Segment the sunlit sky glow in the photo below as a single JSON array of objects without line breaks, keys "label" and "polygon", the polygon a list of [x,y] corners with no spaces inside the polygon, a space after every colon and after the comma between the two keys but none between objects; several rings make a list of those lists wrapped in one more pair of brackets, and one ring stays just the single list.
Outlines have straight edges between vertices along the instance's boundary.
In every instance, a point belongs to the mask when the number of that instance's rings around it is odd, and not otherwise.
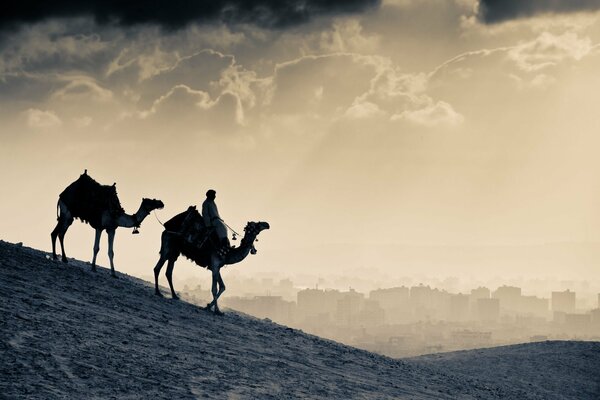
[{"label": "sunlit sky glow", "polygon": [[[424,273],[464,276],[528,275],[600,278],[600,111],[600,2],[591,0],[562,5],[555,1],[393,0],[353,2],[351,7],[325,6],[298,13],[275,8],[264,14],[193,11],[189,20],[163,20],[155,15],[135,19],[110,9],[105,20],[84,10],[47,10],[34,18],[21,15],[19,9],[0,18],[0,176],[2,183],[0,238],[48,250],[58,194],[87,168],[91,176],[106,185],[115,182],[125,211],[135,212],[142,197],[160,198],[167,206],[157,214],[164,221],[192,204],[200,205],[208,188],[216,189],[219,208],[227,223],[241,230],[247,220],[267,220],[273,228],[261,235],[257,254],[239,267],[248,271],[277,272],[332,271],[354,275],[375,268],[391,276]],[[128,230],[116,231],[116,270],[137,275],[150,274],[158,252],[161,227],[152,215],[142,224],[141,235],[131,236]],[[77,222],[66,236],[67,255],[90,260],[94,232]],[[462,249],[448,257],[448,246]],[[106,263],[104,240],[100,263]]]}]

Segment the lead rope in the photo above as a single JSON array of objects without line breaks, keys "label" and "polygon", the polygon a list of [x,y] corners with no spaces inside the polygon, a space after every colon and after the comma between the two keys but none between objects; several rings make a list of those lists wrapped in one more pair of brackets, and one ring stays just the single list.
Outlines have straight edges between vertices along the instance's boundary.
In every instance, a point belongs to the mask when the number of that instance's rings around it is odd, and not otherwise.
[{"label": "lead rope", "polygon": [[238,233],[226,223],[221,219],[221,221],[232,233],[232,240],[235,241],[237,240],[237,236],[240,236],[240,234]]},{"label": "lead rope", "polygon": [[156,210],[153,210],[153,214],[160,225],[164,227],[164,225],[160,220],[156,214]]}]

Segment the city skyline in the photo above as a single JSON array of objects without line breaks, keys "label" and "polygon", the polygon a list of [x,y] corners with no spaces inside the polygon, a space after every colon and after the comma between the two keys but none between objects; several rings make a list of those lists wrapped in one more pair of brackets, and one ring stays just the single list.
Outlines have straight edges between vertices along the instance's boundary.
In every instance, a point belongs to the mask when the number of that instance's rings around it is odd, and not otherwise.
[{"label": "city skyline", "polygon": [[[503,284],[497,287],[475,287],[459,293],[422,284],[375,289],[365,292],[352,289],[300,288],[290,279],[275,280],[271,278],[255,279],[238,276],[229,280],[229,287],[235,294],[224,299],[223,304],[227,307],[253,316],[347,344],[393,357],[408,357],[431,353],[550,340],[586,340],[597,341],[600,336],[600,294],[588,288],[583,293],[569,289],[548,291],[541,297],[528,293],[520,287]],[[186,301],[202,306],[211,298],[210,291],[197,282],[186,284],[181,293]]]}]

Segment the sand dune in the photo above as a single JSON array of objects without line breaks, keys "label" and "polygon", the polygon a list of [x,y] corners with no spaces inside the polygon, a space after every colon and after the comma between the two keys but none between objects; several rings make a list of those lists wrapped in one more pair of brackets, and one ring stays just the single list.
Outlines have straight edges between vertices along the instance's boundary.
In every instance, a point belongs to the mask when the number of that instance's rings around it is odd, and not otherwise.
[{"label": "sand dune", "polygon": [[395,360],[319,338],[296,330],[234,312],[218,317],[188,303],[154,296],[151,284],[119,273],[119,279],[111,278],[108,270],[101,268],[98,273],[91,273],[89,264],[73,260],[67,265],[47,259],[48,253],[0,241],[0,397],[9,399],[118,398],[222,399],[257,398],[456,399],[495,398],[518,399],[600,399],[600,343],[568,342],[549,342],[429,356],[412,359]]}]

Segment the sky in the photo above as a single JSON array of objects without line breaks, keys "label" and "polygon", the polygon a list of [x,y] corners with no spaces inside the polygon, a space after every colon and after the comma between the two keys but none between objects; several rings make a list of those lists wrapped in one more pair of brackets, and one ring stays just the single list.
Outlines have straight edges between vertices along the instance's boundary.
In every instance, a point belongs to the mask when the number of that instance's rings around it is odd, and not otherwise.
[{"label": "sky", "polygon": [[[383,279],[420,274],[467,277],[516,276],[600,279],[600,129],[600,1],[434,0],[273,1],[269,0],[196,2],[173,0],[151,2],[58,2],[12,1],[0,12],[0,121],[1,239],[50,250],[50,233],[56,222],[56,202],[61,191],[85,170],[104,185],[115,182],[124,209],[133,214],[143,197],[162,199],[166,207],[146,219],[138,236],[119,228],[115,244],[116,270],[138,276],[151,274],[160,247],[160,223],[192,205],[201,205],[206,189],[215,188],[220,214],[233,229],[241,230],[248,220],[268,221],[272,228],[259,236],[258,253],[236,267],[250,274],[335,274],[348,277],[378,276]],[[67,255],[90,260],[94,235],[91,228],[76,221],[66,236]],[[205,274],[182,260],[175,274]],[[98,262],[107,265],[105,237]]]}]

